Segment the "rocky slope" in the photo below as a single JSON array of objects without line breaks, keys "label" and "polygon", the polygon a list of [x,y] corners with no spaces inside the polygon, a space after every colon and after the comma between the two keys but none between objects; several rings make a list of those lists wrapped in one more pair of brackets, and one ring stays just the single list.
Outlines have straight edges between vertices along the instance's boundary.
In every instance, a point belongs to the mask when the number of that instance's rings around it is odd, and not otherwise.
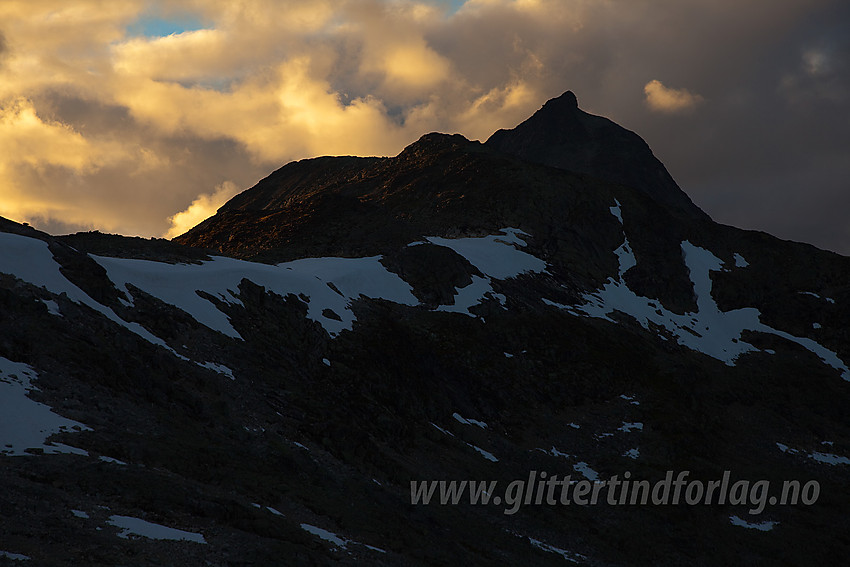
[{"label": "rocky slope", "polygon": [[[500,131],[483,145],[456,135],[428,134],[393,158],[320,158],[288,164],[226,204],[216,214],[173,242],[84,233],[57,238],[5,220],[0,223],[0,523],[0,564],[67,565],[745,565],[807,565],[842,562],[850,544],[841,526],[850,508],[850,427],[845,416],[850,396],[850,259],[759,233],[718,225],[693,205],[638,136],[581,110],[568,92],[512,131]],[[508,499],[505,486],[532,473],[583,481],[626,475],[654,482],[681,471],[707,483],[730,471],[734,480],[817,481],[821,491],[814,505],[768,505],[753,515],[754,501],[692,506],[526,504],[513,511],[501,504],[411,504],[411,480],[498,481],[493,494]]]}]

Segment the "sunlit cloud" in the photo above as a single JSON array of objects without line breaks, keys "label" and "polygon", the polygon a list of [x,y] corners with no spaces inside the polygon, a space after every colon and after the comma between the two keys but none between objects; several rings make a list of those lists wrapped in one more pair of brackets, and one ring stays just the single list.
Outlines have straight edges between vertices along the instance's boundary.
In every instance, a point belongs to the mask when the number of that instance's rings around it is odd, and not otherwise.
[{"label": "sunlit cloud", "polygon": [[95,166],[98,156],[96,151],[86,139],[66,125],[56,122],[45,121],[38,117],[31,101],[20,97],[0,109],[0,155],[4,156],[3,165],[27,164],[36,167],[48,165],[64,166],[79,171]]},{"label": "sunlit cloud", "polygon": [[685,89],[675,89],[666,87],[659,80],[653,80],[644,85],[644,92],[646,96],[646,103],[652,110],[667,113],[676,113],[691,110],[703,101],[703,97],[697,94],[693,94]]},{"label": "sunlit cloud", "polygon": [[217,187],[212,194],[201,194],[193,201],[187,209],[169,217],[170,227],[163,236],[168,239],[182,234],[214,214],[223,205],[240,191],[239,187],[230,181],[226,181]]}]

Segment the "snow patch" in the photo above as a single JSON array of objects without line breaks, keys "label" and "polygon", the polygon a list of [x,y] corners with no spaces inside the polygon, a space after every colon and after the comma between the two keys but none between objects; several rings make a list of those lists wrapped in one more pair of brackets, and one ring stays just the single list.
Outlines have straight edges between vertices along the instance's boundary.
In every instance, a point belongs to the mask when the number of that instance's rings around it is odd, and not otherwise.
[{"label": "snow patch", "polygon": [[71,510],[72,513],[74,517],[84,519],[89,519],[89,515],[85,512],[80,510]]},{"label": "snow patch", "polygon": [[622,426],[618,430],[628,433],[634,430],[642,431],[643,427],[643,422],[623,422]]},{"label": "snow patch", "polygon": [[337,547],[344,549],[346,549],[349,544],[359,545],[376,552],[382,553],[386,553],[386,551],[382,549],[355,541],[344,538],[327,530],[305,523],[299,525],[304,530],[321,539],[328,542]]},{"label": "snow patch", "polygon": [[486,460],[493,462],[498,462],[498,458],[491,453],[473,444],[467,443],[468,445],[482,455]]},{"label": "snow patch", "polygon": [[622,225],[623,221],[622,215],[621,206],[618,200],[615,197],[615,206],[610,207],[609,210],[611,214],[615,216]]},{"label": "snow patch", "polygon": [[387,553],[386,550],[373,546],[365,544],[359,544],[369,549],[376,552],[381,553]]},{"label": "snow patch", "polygon": [[633,459],[637,459],[640,455],[639,449],[637,448],[632,448],[624,453],[622,456],[627,457]]},{"label": "snow patch", "polygon": [[813,459],[818,462],[831,465],[836,465],[841,464],[846,465],[850,465],[850,460],[846,457],[828,453],[814,452],[809,454],[809,458]]},{"label": "snow patch", "polygon": [[430,424],[442,433],[449,436],[454,437],[454,435],[450,432],[438,426],[432,422]]},{"label": "snow patch", "polygon": [[541,300],[544,304],[561,309],[568,310],[572,309],[571,308],[570,306],[555,302],[546,298],[541,298]]},{"label": "snow patch", "polygon": [[27,393],[37,389],[32,385],[32,381],[37,378],[37,374],[30,366],[0,357],[0,454],[15,456],[26,455],[26,449],[41,449],[45,454],[65,453],[88,455],[87,451],[59,443],[50,443],[46,440],[55,433],[91,430],[87,426],[54,413],[50,407],[27,397]]},{"label": "snow patch", "polygon": [[212,362],[206,362],[204,363],[196,363],[200,366],[207,369],[212,370],[218,373],[226,376],[232,380],[236,380],[233,371],[228,367],[224,365]]},{"label": "snow patch", "polygon": [[621,280],[623,275],[631,268],[637,264],[636,258],[632,249],[631,248],[627,237],[624,237],[624,241],[614,252],[618,259],[619,269],[618,269]]},{"label": "snow patch", "polygon": [[502,235],[460,238],[426,237],[431,244],[449,248],[466,259],[486,277],[472,276],[472,282],[463,288],[456,288],[456,294],[453,305],[438,306],[438,311],[454,312],[470,314],[468,309],[479,304],[488,296],[495,298],[504,306],[506,302],[505,296],[494,292],[491,283],[492,279],[505,279],[515,277],[523,273],[533,273],[546,271],[546,262],[517,248],[528,245],[519,235],[528,235],[519,229],[505,228],[500,231]]},{"label": "snow patch", "polygon": [[30,557],[22,554],[19,554],[6,551],[0,551],[0,558],[4,558],[15,561],[26,561],[31,559]]},{"label": "snow patch", "polygon": [[315,526],[303,523],[299,526],[304,530],[338,547],[345,548],[349,541],[331,532]]},{"label": "snow patch", "polygon": [[528,537],[528,539],[533,546],[544,551],[561,555],[564,559],[573,563],[578,563],[578,559],[587,559],[583,555],[567,551],[556,547],[536,539]]},{"label": "snow patch", "polygon": [[749,266],[749,264],[744,257],[739,254],[740,253],[735,253],[734,256],[735,266],[741,268],[745,268]]},{"label": "snow patch", "polygon": [[454,301],[452,305],[441,305],[437,307],[436,311],[460,313],[475,317],[469,310],[473,307],[480,304],[488,296],[494,297],[504,306],[504,296],[500,294],[496,294],[492,287],[490,279],[477,276],[471,276],[473,282],[462,288],[455,288]]},{"label": "snow patch", "polygon": [[53,300],[48,300],[42,299],[41,301],[44,303],[48,310],[49,314],[57,316],[62,317],[62,314],[60,310],[57,302]]},{"label": "snow patch", "polygon": [[573,467],[575,471],[580,473],[587,479],[593,481],[599,480],[599,474],[594,470],[585,462],[582,461],[575,464]]},{"label": "snow patch", "polygon": [[784,453],[791,454],[795,454],[799,453],[799,450],[791,448],[784,444],[777,442],[776,445],[779,449],[781,451]]},{"label": "snow patch", "polygon": [[837,355],[809,338],[794,336],[786,332],[769,327],[761,322],[759,310],[752,308],[743,308],[725,312],[720,311],[711,294],[710,272],[721,270],[722,262],[709,251],[684,241],[681,245],[685,263],[689,271],[697,301],[697,312],[680,315],[669,311],[657,305],[656,301],[636,294],[624,283],[623,274],[636,262],[628,244],[628,239],[624,237],[624,243],[615,251],[619,260],[619,279],[609,278],[601,290],[584,295],[585,305],[565,308],[572,314],[592,316],[614,322],[610,315],[617,311],[630,315],[645,329],[650,330],[650,323],[663,328],[676,338],[679,344],[722,361],[732,367],[740,354],[759,350],[753,346],[741,340],[742,331],[748,330],[773,334],[798,344],[814,353],[826,364],[840,371],[844,379],[850,381],[850,370]]},{"label": "snow patch", "polygon": [[106,523],[121,529],[121,531],[117,536],[128,540],[130,536],[143,537],[150,539],[161,540],[184,541],[206,544],[204,537],[200,534],[181,530],[164,526],[137,518],[128,516],[112,515]]},{"label": "snow patch", "polygon": [[455,420],[463,424],[468,425],[475,425],[481,428],[486,428],[489,426],[484,422],[469,418],[465,418],[461,416],[461,415],[457,413],[453,413],[452,416]]},{"label": "snow patch", "polygon": [[798,291],[797,294],[808,295],[814,297],[818,299],[822,299],[831,304],[835,304],[835,300],[831,298],[827,297],[823,297],[816,293],[807,291]]},{"label": "snow patch", "polygon": [[729,516],[730,523],[736,526],[763,531],[771,531],[774,527],[780,523],[776,521],[748,522],[735,515]]},{"label": "snow patch", "polygon": [[546,268],[546,263],[542,260],[517,248],[527,246],[526,242],[517,235],[529,235],[516,228],[505,228],[500,231],[504,235],[493,235],[478,237],[457,238],[453,239],[438,237],[427,237],[427,240],[433,244],[449,248],[466,259],[482,273],[492,278],[503,279],[514,277],[523,273],[532,272],[543,272]]}]

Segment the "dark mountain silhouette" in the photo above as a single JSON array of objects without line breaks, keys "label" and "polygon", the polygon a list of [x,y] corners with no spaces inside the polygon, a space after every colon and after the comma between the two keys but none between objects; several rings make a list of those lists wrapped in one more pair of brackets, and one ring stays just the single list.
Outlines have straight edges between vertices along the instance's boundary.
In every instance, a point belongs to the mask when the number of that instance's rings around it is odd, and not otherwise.
[{"label": "dark mountain silhouette", "polygon": [[678,186],[661,162],[655,157],[646,142],[636,134],[603,117],[592,115],[579,109],[577,99],[571,91],[549,101],[531,117],[513,129],[496,131],[485,143],[488,147],[537,163],[594,176],[604,180],[642,190],[660,204],[684,215],[703,219],[707,217]]}]

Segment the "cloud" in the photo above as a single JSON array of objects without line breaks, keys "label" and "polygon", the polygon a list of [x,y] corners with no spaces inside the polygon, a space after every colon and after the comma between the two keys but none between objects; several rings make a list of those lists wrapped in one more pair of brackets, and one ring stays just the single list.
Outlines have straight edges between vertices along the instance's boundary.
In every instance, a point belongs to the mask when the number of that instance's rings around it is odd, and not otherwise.
[{"label": "cloud", "polygon": [[[201,195],[215,196],[226,181],[245,188],[290,160],[327,154],[393,155],[427,131],[459,132],[475,140],[519,123],[549,99],[571,88],[584,109],[607,116],[642,135],[693,199],[720,220],[760,228],[850,251],[850,241],[816,227],[829,208],[792,222],[791,206],[753,212],[759,190],[776,185],[775,202],[791,202],[793,186],[777,183],[777,172],[793,169],[794,179],[808,178],[824,202],[840,200],[846,190],[842,156],[850,153],[845,123],[835,117],[848,115],[850,49],[843,23],[850,19],[850,5],[839,0],[724,0],[604,2],[593,0],[286,0],[76,0],[2,0],[0,11],[5,48],[0,56],[0,214],[46,227],[85,227],[146,236],[167,234],[176,215]],[[194,22],[191,30],[160,37],[141,37],[136,30],[152,21]],[[658,120],[662,112],[677,113],[679,120]],[[652,76],[689,90],[668,88]],[[703,98],[712,102],[690,112]]]},{"label": "cloud", "polygon": [[168,218],[171,226],[164,235],[165,238],[171,238],[181,235],[204,220],[215,214],[217,210],[231,198],[240,192],[238,186],[228,180],[217,186],[213,194],[201,194],[190,204],[188,208]]},{"label": "cloud", "polygon": [[665,87],[659,80],[653,80],[644,85],[644,92],[646,96],[646,103],[652,110],[667,113],[677,113],[691,110],[703,101],[703,97],[697,94],[693,94],[685,89],[676,89]]},{"label": "cloud", "polygon": [[97,151],[88,140],[68,126],[58,122],[44,121],[37,115],[36,110],[31,101],[24,98],[18,98],[0,108],[0,154],[5,156],[3,166],[10,167],[22,163],[34,166],[50,164],[61,166],[78,171],[93,167],[99,156]]}]

